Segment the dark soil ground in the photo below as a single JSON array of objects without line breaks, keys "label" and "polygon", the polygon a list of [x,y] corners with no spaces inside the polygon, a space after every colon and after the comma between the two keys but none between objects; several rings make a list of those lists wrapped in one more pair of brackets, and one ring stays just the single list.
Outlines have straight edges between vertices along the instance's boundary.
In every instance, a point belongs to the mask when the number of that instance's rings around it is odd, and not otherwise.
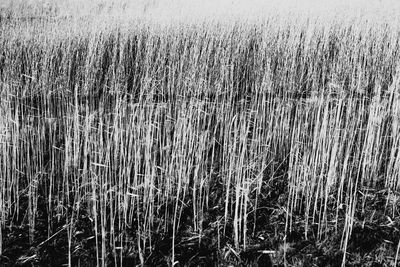
[{"label": "dark soil ground", "polygon": [[[250,221],[249,245],[241,251],[234,249],[230,226],[226,228],[226,237],[221,236],[218,241],[218,228],[222,234],[222,226],[216,223],[223,215],[223,208],[211,209],[205,216],[203,236],[199,239],[184,222],[176,243],[176,258],[179,262],[178,266],[251,266],[290,266],[340,266],[343,258],[343,253],[340,249],[341,230],[335,231],[333,226],[326,230],[321,240],[317,240],[316,227],[311,229],[306,240],[304,233],[304,224],[300,216],[284,242],[286,194],[286,186],[280,178],[267,185],[269,194],[260,196],[259,210],[256,214],[256,226]],[[348,245],[346,258],[347,266],[393,266],[400,235],[400,222],[397,208],[397,202],[387,201],[387,191],[370,191],[365,198],[365,209],[357,212],[351,237]],[[25,214],[27,199],[22,198],[20,214],[12,225],[5,228],[3,232],[4,242],[4,252],[0,259],[0,266],[62,266],[68,263],[68,229],[65,218],[54,218],[52,229],[53,236],[47,237],[48,228],[47,203],[44,198],[39,198],[34,240],[30,241],[29,228]],[[72,266],[96,266],[96,246],[93,228],[93,221],[82,211],[73,230],[72,246]],[[170,261],[172,233],[158,233],[153,236],[153,250],[145,259],[147,266],[166,266]],[[131,250],[128,243],[124,249],[123,264],[114,258],[110,249],[107,263],[111,266],[134,266],[140,263],[137,252]],[[189,220],[191,216],[189,212],[182,218]],[[135,231],[131,231],[133,244]],[[344,224],[340,220],[338,230]],[[218,194],[217,187],[214,192]]]}]

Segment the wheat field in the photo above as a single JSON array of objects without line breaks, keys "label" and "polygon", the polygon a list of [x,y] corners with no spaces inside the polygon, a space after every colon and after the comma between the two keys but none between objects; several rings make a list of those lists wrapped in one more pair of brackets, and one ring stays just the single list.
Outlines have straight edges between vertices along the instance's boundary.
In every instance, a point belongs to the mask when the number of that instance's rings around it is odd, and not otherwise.
[{"label": "wheat field", "polygon": [[396,3],[387,1],[345,2],[288,0],[266,4],[261,1],[186,2],[174,0],[167,3],[152,1],[50,1],[32,0],[28,2],[5,0],[0,12],[0,266],[397,266],[400,246],[399,188],[400,181],[400,22],[395,14],[400,14]]}]

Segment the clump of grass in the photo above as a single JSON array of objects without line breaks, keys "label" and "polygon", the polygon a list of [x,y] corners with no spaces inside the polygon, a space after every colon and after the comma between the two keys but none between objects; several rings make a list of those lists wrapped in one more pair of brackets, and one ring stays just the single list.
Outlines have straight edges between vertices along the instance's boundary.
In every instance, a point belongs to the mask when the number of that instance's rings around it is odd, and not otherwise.
[{"label": "clump of grass", "polygon": [[[282,178],[288,186],[285,201],[286,233],[291,233],[296,214],[302,214],[305,238],[309,237],[312,226],[317,225],[317,239],[323,239],[331,226],[342,235],[341,248],[345,256],[356,210],[363,209],[363,198],[371,187],[383,189],[394,194],[399,186],[399,74],[398,69],[399,37],[391,25],[363,23],[343,24],[339,21],[299,20],[282,20],[271,18],[259,23],[176,24],[164,27],[150,22],[127,28],[120,24],[81,31],[69,29],[70,22],[35,22],[27,24],[3,24],[0,36],[0,185],[0,229],[15,223],[29,223],[30,242],[34,244],[39,198],[45,198],[47,205],[47,235],[49,239],[61,230],[53,228],[56,221],[64,220],[69,243],[68,264],[72,266],[79,219],[86,213],[92,223],[96,266],[107,266],[109,254],[116,264],[125,260],[126,249],[132,249],[138,261],[143,265],[156,246],[154,236],[161,232],[169,236],[168,263],[174,266],[181,258],[177,250],[183,232],[189,232],[201,243],[209,223],[217,224],[218,250],[221,236],[231,241],[235,250],[246,249],[250,235],[254,235],[267,183]],[[21,210],[21,198],[26,198],[27,211]],[[0,256],[4,250],[0,231]],[[54,31],[54,25],[70,31]]]}]

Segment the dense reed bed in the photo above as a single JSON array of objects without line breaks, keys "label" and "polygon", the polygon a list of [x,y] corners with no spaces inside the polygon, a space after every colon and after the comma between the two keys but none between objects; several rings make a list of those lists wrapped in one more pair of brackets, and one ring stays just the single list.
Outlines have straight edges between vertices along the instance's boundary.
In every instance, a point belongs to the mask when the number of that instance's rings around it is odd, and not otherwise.
[{"label": "dense reed bed", "polygon": [[[344,265],[353,226],[364,217],[364,224],[378,212],[397,226],[398,220],[398,195],[400,168],[400,109],[399,28],[388,23],[374,24],[359,20],[350,21],[290,20],[272,17],[259,22],[175,24],[169,27],[145,22],[94,28],[90,23],[85,30],[72,30],[68,21],[10,21],[0,25],[0,255],[8,255],[11,229],[29,225],[29,244],[39,248],[52,243],[59,236],[67,237],[66,251],[58,264],[81,265],[118,265],[131,259],[137,264],[163,265],[186,264],[197,259],[197,264],[239,261],[239,254],[268,239],[279,239],[280,245],[289,243],[290,232],[300,232],[303,239],[321,242],[334,235],[339,236],[340,260]],[[274,261],[292,265],[286,244],[280,254],[278,245],[269,244]],[[394,230],[385,263],[394,264],[400,234]],[[40,250],[33,250],[29,255],[18,259],[20,263],[34,263]],[[384,192],[385,205],[375,208],[375,192]],[[83,240],[92,247],[91,257],[83,258]],[[206,256],[187,249],[196,250],[208,248]]]}]

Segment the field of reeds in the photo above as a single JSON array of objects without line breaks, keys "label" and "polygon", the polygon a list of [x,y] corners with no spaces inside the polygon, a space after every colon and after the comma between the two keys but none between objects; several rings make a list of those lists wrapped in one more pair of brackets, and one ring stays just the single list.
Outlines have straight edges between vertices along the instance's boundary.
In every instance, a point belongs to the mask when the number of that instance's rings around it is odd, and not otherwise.
[{"label": "field of reeds", "polygon": [[[295,15],[269,15],[261,19],[198,20],[165,22],[142,17],[122,20],[119,15],[105,16],[111,7],[96,6],[96,20],[88,15],[61,14],[59,9],[50,5],[35,9],[25,5],[0,7],[0,266],[7,266],[294,266],[397,266],[400,245],[400,25],[396,19],[369,19],[361,15],[348,18]],[[146,14],[147,5],[140,10]]]}]

